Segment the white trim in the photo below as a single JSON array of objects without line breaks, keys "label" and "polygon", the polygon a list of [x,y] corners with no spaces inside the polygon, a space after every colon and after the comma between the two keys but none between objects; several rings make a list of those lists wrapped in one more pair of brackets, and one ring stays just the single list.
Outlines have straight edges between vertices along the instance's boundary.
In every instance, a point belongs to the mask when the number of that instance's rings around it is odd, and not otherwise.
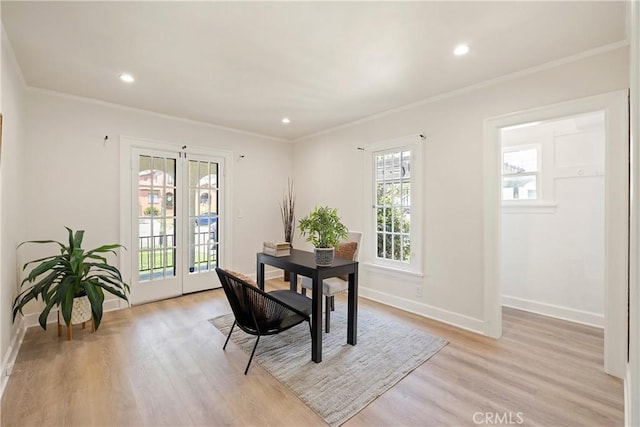
[{"label": "white trim", "polygon": [[463,329],[480,334],[484,334],[484,324],[482,320],[470,317],[419,302],[364,287],[359,287],[359,297],[364,298],[406,311]]},{"label": "white trim", "polygon": [[27,327],[22,317],[19,317],[18,323],[12,340],[3,358],[0,373],[0,398],[2,397],[16,361],[20,349],[26,333]]},{"label": "white trim", "polygon": [[389,273],[414,277],[421,278],[425,277],[424,273],[420,272],[411,271],[403,269],[396,268],[391,266],[379,264],[375,264],[370,262],[364,262],[359,264],[366,269],[375,269]]},{"label": "white trim", "polygon": [[502,305],[516,309],[530,312],[572,322],[600,328],[604,328],[604,315],[596,313],[584,311],[562,306],[510,296],[502,295]]},{"label": "white trim", "polygon": [[552,61],[512,73],[444,93],[427,98],[423,100],[378,113],[356,120],[293,139],[292,142],[296,143],[307,139],[354,126],[374,120],[400,112],[430,104],[501,83],[513,80],[563,65],[579,61],[594,56],[610,52],[629,45],[628,40],[623,40],[589,50],[557,60]]},{"label": "white trim", "polygon": [[552,214],[556,212],[558,205],[557,203],[540,202],[517,202],[513,203],[510,201],[502,201],[502,214]]},{"label": "white trim", "polygon": [[630,242],[629,323],[628,327],[629,335],[629,357],[624,384],[625,404],[625,426],[640,426],[640,420],[640,4],[636,1],[627,1],[628,18],[627,23],[631,39],[630,56],[630,107],[631,137],[630,145],[631,155],[631,178],[630,205],[631,211]]},{"label": "white trim", "polygon": [[501,335],[501,311],[500,296],[501,288],[500,265],[501,219],[500,182],[501,178],[499,132],[500,128],[528,122],[541,121],[595,111],[605,110],[606,119],[605,228],[605,372],[620,377],[624,375],[624,357],[627,345],[626,298],[628,262],[627,243],[628,236],[627,211],[627,199],[619,196],[628,184],[626,165],[628,161],[627,144],[627,91],[617,91],[576,100],[486,119],[484,125],[484,278],[485,319],[487,334],[496,337]]},{"label": "white trim", "polygon": [[207,122],[160,113],[152,111],[110,102],[97,99],[79,96],[47,89],[29,86],[25,84],[25,89],[31,92],[40,93],[65,99],[73,100],[79,102],[108,107],[124,111],[139,113],[192,125],[197,125],[228,132],[280,142],[291,143],[293,140],[256,133],[240,129],[228,127]]}]

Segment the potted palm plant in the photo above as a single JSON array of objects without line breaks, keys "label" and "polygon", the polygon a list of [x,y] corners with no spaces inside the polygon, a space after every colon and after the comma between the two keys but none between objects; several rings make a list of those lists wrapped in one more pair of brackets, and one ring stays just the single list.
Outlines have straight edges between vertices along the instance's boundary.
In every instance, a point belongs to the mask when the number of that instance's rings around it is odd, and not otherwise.
[{"label": "potted palm plant", "polygon": [[316,207],[307,217],[303,218],[299,221],[299,230],[303,236],[307,236],[306,240],[314,245],[315,249],[315,256],[316,264],[320,266],[328,266],[332,264],[335,256],[335,249],[343,238],[347,238],[348,230],[342,223],[336,208],[322,207]]},{"label": "potted palm plant", "polygon": [[[41,298],[46,304],[39,317],[40,326],[46,330],[47,318],[52,308],[57,307],[68,328],[73,324],[84,322],[92,317],[95,331],[99,327],[103,312],[104,290],[128,302],[129,285],[123,281],[120,271],[109,263],[103,254],[110,253],[116,254],[115,249],[123,247],[119,244],[104,245],[86,252],[81,246],[85,230],[74,231],[65,226],[68,232],[68,245],[52,240],[29,241],[21,243],[18,247],[28,243],[41,244],[57,244],[61,253],[27,262],[23,267],[24,271],[29,265],[37,264],[21,283],[21,289],[25,287],[15,299],[13,305],[13,322],[29,301]],[[73,318],[84,311],[90,314],[87,319],[72,322]]]}]

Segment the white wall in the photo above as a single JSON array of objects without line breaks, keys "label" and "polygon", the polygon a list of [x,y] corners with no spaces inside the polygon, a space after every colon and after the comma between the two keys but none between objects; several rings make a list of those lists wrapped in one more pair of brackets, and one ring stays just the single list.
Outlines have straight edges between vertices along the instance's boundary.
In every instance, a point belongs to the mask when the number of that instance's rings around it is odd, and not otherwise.
[{"label": "white wall", "polygon": [[1,98],[0,111],[3,115],[2,140],[0,163],[0,204],[1,208],[0,229],[0,355],[2,361],[0,385],[0,392],[5,385],[5,370],[15,356],[18,348],[18,326],[12,322],[12,303],[18,288],[16,246],[22,237],[23,225],[22,217],[24,189],[23,182],[24,146],[26,123],[24,110],[25,95],[20,71],[5,33],[2,29],[1,61]]},{"label": "white wall", "polygon": [[[294,178],[299,189],[298,198],[299,211],[302,216],[315,204],[327,204],[338,208],[349,228],[362,230],[363,218],[362,152],[356,148],[367,144],[421,132],[427,136],[424,149],[424,223],[423,252],[424,278],[418,279],[380,272],[363,266],[360,283],[361,294],[463,327],[479,331],[484,331],[483,254],[483,119],[546,105],[626,88],[628,84],[628,48],[621,48],[529,73],[503,79],[396,111],[299,141],[294,148]],[[416,282],[424,288],[423,297],[417,297],[415,291]]]},{"label": "white wall", "polygon": [[[291,172],[292,148],[290,143],[230,131],[215,127],[91,101],[35,90],[27,90],[27,115],[29,126],[25,150],[24,173],[25,177],[24,202],[25,240],[38,239],[66,239],[64,226],[85,230],[85,247],[119,242],[120,195],[119,135],[123,135],[190,146],[209,147],[233,151],[233,202],[236,212],[243,210],[243,218],[234,217],[232,268],[248,273],[255,272],[255,255],[262,247],[262,241],[281,238],[282,230],[278,205]],[[24,259],[29,259],[42,253],[42,248],[22,247],[19,256]],[[109,138],[105,145],[103,140],[107,134]],[[128,256],[122,250],[119,256]]]},{"label": "white wall", "polygon": [[537,142],[541,148],[541,179],[543,183],[537,204],[525,201],[505,202],[502,213],[502,298],[504,305],[602,327],[604,318],[605,248],[604,207],[605,195],[604,164],[605,159],[604,111],[577,118],[549,122],[532,127],[503,131],[502,147],[510,147]]}]

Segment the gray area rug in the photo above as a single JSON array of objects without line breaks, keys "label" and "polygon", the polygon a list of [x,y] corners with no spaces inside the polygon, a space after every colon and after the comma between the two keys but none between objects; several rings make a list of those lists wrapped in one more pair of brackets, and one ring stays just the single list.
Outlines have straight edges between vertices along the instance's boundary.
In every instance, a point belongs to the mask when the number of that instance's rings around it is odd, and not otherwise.
[{"label": "gray area rug", "polygon": [[[311,361],[311,342],[308,326],[306,322],[277,335],[261,337],[253,363],[258,362],[277,379],[288,387],[306,404],[332,426],[341,425],[435,354],[446,345],[447,341],[411,327],[392,318],[359,307],[357,346],[346,344],[346,305],[336,302],[336,309],[331,315],[331,332],[323,335],[323,361],[318,364]],[[235,327],[231,340],[247,353],[247,360],[256,338]],[[226,337],[234,320],[232,313],[209,320]]]}]

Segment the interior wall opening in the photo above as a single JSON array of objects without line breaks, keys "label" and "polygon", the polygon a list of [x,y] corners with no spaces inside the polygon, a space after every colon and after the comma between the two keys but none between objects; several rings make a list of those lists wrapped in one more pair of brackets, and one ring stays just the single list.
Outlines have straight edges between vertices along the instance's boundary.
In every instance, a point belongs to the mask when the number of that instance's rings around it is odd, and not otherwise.
[{"label": "interior wall opening", "polygon": [[501,303],[505,306],[584,324],[600,328],[604,328],[605,302],[605,150],[606,143],[605,111],[597,111],[540,122],[533,122],[502,128],[500,134],[502,163],[501,178]]}]

